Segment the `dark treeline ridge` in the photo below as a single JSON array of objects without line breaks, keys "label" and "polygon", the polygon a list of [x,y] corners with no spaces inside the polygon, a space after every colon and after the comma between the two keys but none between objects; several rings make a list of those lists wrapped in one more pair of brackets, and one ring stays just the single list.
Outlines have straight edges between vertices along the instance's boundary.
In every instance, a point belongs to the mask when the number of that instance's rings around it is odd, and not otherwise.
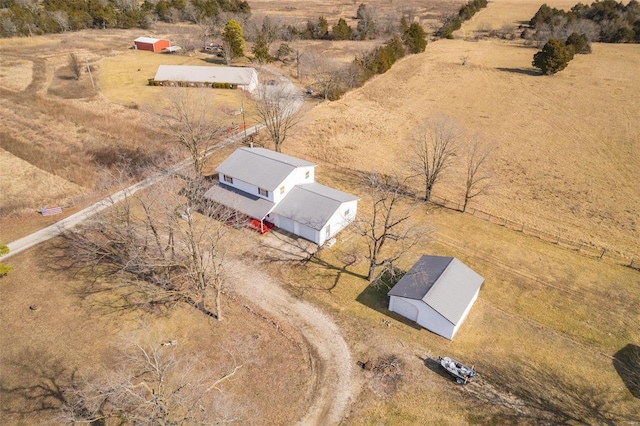
[{"label": "dark treeline ridge", "polygon": [[636,0],[631,0],[627,5],[613,0],[594,1],[590,6],[580,3],[574,6],[567,12],[561,9],[552,8],[546,4],[542,5],[530,21],[530,26],[537,31],[548,31],[558,38],[565,38],[557,35],[563,33],[569,35],[575,31],[585,35],[592,41],[596,41],[608,43],[640,43],[640,3]]},{"label": "dark treeline ridge", "polygon": [[197,22],[203,19],[216,17],[223,12],[250,14],[250,8],[247,2],[243,0],[146,0],[141,4],[136,0],[0,0],[0,37],[26,36],[71,31],[93,28],[97,29],[116,28],[124,29],[131,28],[148,28],[156,20],[168,22]]}]

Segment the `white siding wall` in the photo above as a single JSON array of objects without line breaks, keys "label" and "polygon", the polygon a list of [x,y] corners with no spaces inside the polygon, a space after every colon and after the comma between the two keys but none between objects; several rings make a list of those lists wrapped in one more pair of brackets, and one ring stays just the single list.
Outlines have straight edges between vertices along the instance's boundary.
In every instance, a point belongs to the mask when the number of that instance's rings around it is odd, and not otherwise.
[{"label": "white siding wall", "polygon": [[420,325],[437,334],[449,339],[452,339],[454,334],[454,325],[433,309],[422,301],[415,301],[420,303],[418,320],[416,322]]},{"label": "white siding wall", "polygon": [[390,300],[389,310],[404,316],[403,313],[408,311],[406,304],[412,305],[417,309],[418,313],[417,319],[409,317],[408,319],[415,321],[421,326],[435,333],[451,340],[455,332],[454,325],[422,301],[413,299],[403,298],[391,295]]},{"label": "white siding wall", "polygon": [[318,231],[310,227],[303,224],[297,223],[297,230],[296,234],[304,238],[317,244],[319,244],[320,239],[320,235]]},{"label": "white siding wall", "polygon": [[416,321],[419,311],[417,306],[409,301],[405,299],[394,296],[390,296],[389,310],[397,313],[411,320],[412,321]]},{"label": "white siding wall", "polygon": [[466,309],[457,325],[454,327],[453,332],[451,339],[453,338],[453,337],[457,332],[460,327],[461,326],[468,315],[479,294],[479,288],[478,290],[473,297]]},{"label": "white siding wall", "polygon": [[[327,240],[326,229],[327,225],[329,226],[330,234],[329,238],[331,238],[341,231],[345,227],[354,220],[357,212],[357,200],[343,203],[340,206],[319,233],[320,240],[317,242],[320,246]],[[348,213],[345,217],[345,214],[348,210]]]},{"label": "white siding wall", "polygon": [[219,178],[220,182],[238,189],[248,193],[254,195],[267,199],[272,202],[274,197],[273,191],[268,190],[268,197],[261,196],[258,192],[258,187],[233,177],[233,183],[231,183],[224,181],[224,175],[220,173]]},{"label": "white siding wall", "polygon": [[[300,167],[295,169],[274,191],[273,198],[270,197],[271,201],[277,203],[281,201],[295,185],[307,183],[312,183],[314,178],[314,169],[313,165],[308,167]],[[285,187],[284,193],[280,195],[280,189],[281,185]],[[307,171],[309,172],[309,178],[304,178]]]}]

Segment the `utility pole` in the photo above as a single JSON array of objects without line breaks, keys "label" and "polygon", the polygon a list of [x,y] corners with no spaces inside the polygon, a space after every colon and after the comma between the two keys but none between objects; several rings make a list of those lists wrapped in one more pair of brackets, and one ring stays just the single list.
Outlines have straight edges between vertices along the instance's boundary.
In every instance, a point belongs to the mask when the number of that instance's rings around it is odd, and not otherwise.
[{"label": "utility pole", "polygon": [[245,99],[241,99],[241,109],[243,121],[244,137],[246,141],[247,138],[247,134],[245,117],[244,100]]}]

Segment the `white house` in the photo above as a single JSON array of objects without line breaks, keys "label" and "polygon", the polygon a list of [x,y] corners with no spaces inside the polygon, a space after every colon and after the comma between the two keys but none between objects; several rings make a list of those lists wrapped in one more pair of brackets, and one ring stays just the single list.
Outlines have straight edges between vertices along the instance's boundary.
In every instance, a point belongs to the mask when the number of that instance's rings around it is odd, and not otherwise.
[{"label": "white house", "polygon": [[452,257],[444,257],[423,255],[418,261],[400,280],[388,293],[390,297],[389,310],[397,313],[433,332],[451,340],[459,329],[477,298],[484,278],[457,259]]},{"label": "white house", "polygon": [[205,197],[257,220],[262,224],[266,221],[282,229],[318,244],[322,245],[355,219],[359,198],[315,182],[315,164],[310,162],[262,148],[240,148],[235,151],[218,166],[219,184],[214,186],[205,193]]},{"label": "white house", "polygon": [[185,83],[196,85],[230,84],[251,93],[258,87],[258,73],[254,68],[244,67],[209,66],[205,65],[199,66],[173,65],[160,65],[154,78],[155,81],[162,82]]}]

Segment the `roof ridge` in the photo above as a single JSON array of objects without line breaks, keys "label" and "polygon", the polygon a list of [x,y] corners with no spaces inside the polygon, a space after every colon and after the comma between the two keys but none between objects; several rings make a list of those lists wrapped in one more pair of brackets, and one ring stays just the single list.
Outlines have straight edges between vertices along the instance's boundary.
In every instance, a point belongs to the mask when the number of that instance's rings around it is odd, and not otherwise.
[{"label": "roof ridge", "polygon": [[300,167],[309,167],[306,165],[296,165],[276,158],[265,156],[267,155],[262,155],[255,151],[259,149],[270,152],[279,155],[288,157],[311,164],[315,168],[316,164],[306,160],[280,153],[275,151],[267,150],[266,148],[258,147],[253,148],[249,147],[241,147],[240,149],[248,152],[254,155],[258,155],[264,158],[268,159],[297,168]]}]

